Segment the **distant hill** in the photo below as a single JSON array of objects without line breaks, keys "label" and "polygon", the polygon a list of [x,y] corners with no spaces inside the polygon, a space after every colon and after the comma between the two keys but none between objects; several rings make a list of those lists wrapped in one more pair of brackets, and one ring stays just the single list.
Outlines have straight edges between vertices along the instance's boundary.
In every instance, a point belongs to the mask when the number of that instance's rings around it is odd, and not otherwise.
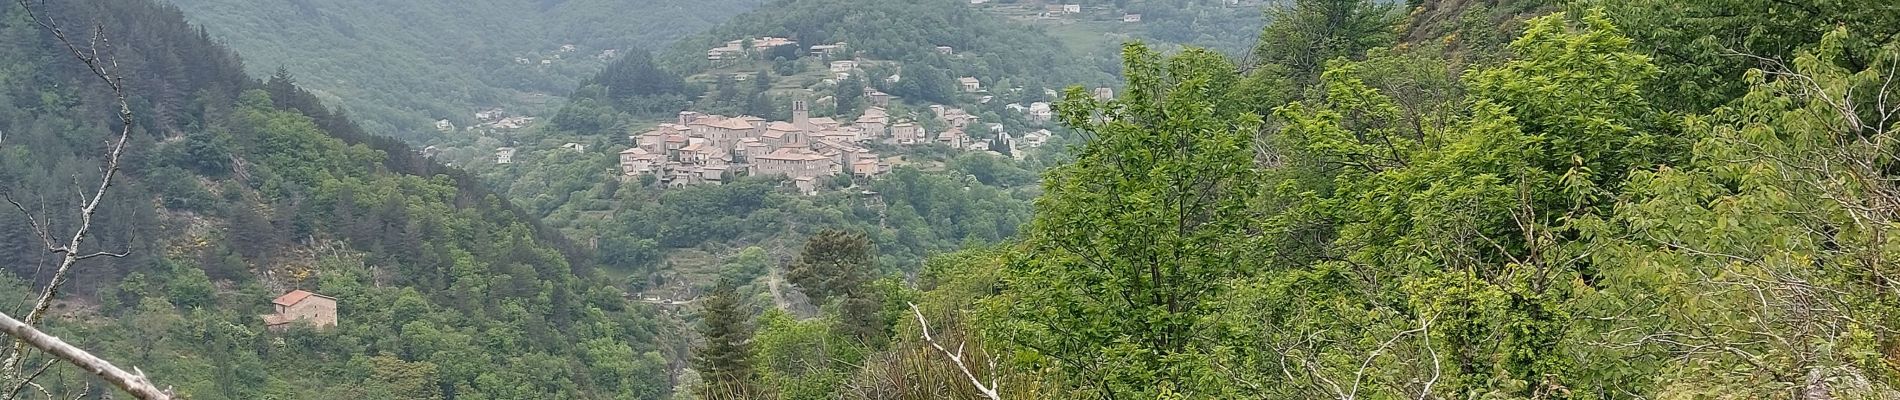
[{"label": "distant hill", "polygon": [[[907,67],[924,67],[945,71],[952,77],[973,76],[985,82],[1010,82],[1012,86],[1029,88],[1042,87],[1058,88],[1071,84],[1104,84],[1114,80],[1112,73],[1080,58],[1044,30],[1011,21],[999,15],[982,12],[959,0],[776,0],[697,35],[682,39],[658,58],[663,65],[690,74],[708,69],[707,50],[737,39],[762,36],[787,37],[805,47],[846,41],[851,56],[902,62]],[[948,46],[951,54],[938,53],[937,46]]]},{"label": "distant hill", "polygon": [[328,102],[345,107],[372,132],[395,134],[411,139],[430,129],[432,120],[447,118],[464,127],[477,108],[502,107],[516,112],[537,110],[554,95],[563,95],[605,64],[600,57],[605,50],[625,51],[633,46],[658,47],[756,6],[762,0],[712,0],[687,2],[671,0],[413,0],[409,1],[327,0],[257,1],[233,0],[169,0],[218,39],[246,55],[250,72],[263,75],[281,66],[302,78],[302,83]]},{"label": "distant hill", "polygon": [[[659,398],[667,395],[685,344],[652,307],[629,301],[616,283],[599,272],[589,250],[573,245],[459,171],[428,161],[400,141],[368,134],[300,88],[289,74],[262,80],[246,75],[237,56],[185,21],[178,9],[148,0],[93,0],[42,3],[57,21],[98,21],[114,45],[109,53],[125,76],[136,121],[121,176],[106,197],[85,250],[126,251],[127,258],[93,258],[79,264],[54,313],[41,327],[129,368],[135,365],[161,385],[176,387],[182,398],[203,399],[432,399]],[[74,182],[98,177],[103,139],[115,130],[110,92],[23,15],[16,2],[0,7],[0,193],[22,201],[29,214],[8,208],[0,218],[0,298],[21,299],[47,277],[48,254],[26,222],[30,215],[59,231],[74,226]],[[328,330],[267,331],[260,316],[272,312],[271,300],[295,288],[336,298],[338,325]],[[76,390],[88,373],[61,366],[42,379],[56,390]]]}]

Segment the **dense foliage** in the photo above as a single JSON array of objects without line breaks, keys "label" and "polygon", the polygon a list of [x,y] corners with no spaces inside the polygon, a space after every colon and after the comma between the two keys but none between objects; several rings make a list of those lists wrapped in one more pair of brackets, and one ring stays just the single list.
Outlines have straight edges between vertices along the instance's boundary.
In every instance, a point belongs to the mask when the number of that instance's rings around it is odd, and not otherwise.
[{"label": "dense foliage", "polygon": [[[1900,188],[1895,187],[1900,6],[1884,0],[1540,1],[1296,0],[1272,12],[1246,55],[1134,43],[1121,48],[1118,97],[1094,98],[1094,80],[1045,35],[956,1],[781,0],[654,58],[635,52],[583,84],[551,128],[512,136],[524,149],[513,164],[470,166],[495,193],[389,139],[372,137],[298,87],[287,70],[260,82],[170,9],[138,1],[55,5],[62,18],[96,15],[129,41],[117,54],[133,77],[139,149],[98,239],[134,256],[93,262],[52,330],[162,378],[194,398],[769,398],[791,399],[1086,398],[1836,399],[1900,397],[1900,304],[1892,277]],[[779,84],[826,59],[775,48],[737,75],[716,69],[710,85],[673,75],[706,71],[704,48],[758,35],[789,36],[807,44],[847,41],[868,59],[901,61],[903,81],[844,78],[825,93],[848,104],[867,85],[923,102],[957,103],[1017,131],[1023,124],[946,87],[957,76],[979,76],[991,87],[1026,87],[1005,102],[1044,96],[1035,88],[1075,82],[1056,107],[1063,129],[1084,142],[1068,157],[1040,153],[1022,161],[932,147],[909,148],[894,172],[875,179],[833,179],[815,196],[796,195],[781,179],[735,176],[724,184],[666,188],[613,174],[622,133],[682,107],[777,116]],[[0,185],[38,211],[69,207],[64,188],[95,165],[100,93],[63,64],[44,33],[13,18],[0,20]],[[257,324],[269,297],[295,287],[337,296],[344,316],[336,329],[266,333]],[[22,279],[0,280],[0,295],[19,296],[45,257],[28,231],[0,230],[0,263]],[[1085,1],[1094,13],[1171,3]],[[0,226],[22,226],[23,215],[0,212]]]},{"label": "dense foliage", "polygon": [[[1382,2],[1298,1],[1267,27],[1250,66],[1198,48],[1164,56],[1135,44],[1123,54],[1128,88],[1108,102],[1072,90],[1058,108],[1065,124],[1090,138],[1073,163],[1048,170],[1034,219],[1017,243],[935,257],[913,290],[890,295],[886,310],[919,307],[855,365],[812,367],[844,382],[844,398],[977,398],[989,388],[1008,398],[1884,398],[1900,395],[1890,261],[1893,145],[1900,43],[1883,23],[1900,12],[1886,1],[1838,2],[1791,11],[1787,2],[1745,1],[1674,8],[1640,2],[1580,2],[1568,13],[1520,4],[1491,9],[1454,2],[1419,2],[1414,18],[1445,14],[1511,23],[1451,27],[1469,38],[1415,38]],[[766,341],[752,351],[762,365],[799,358],[785,349],[827,340]],[[1717,32],[1754,19],[1759,29],[1786,31],[1738,43]],[[802,381],[772,382],[779,397],[802,398]],[[830,309],[815,324],[851,324]],[[785,330],[783,316],[769,312],[760,322]]]}]

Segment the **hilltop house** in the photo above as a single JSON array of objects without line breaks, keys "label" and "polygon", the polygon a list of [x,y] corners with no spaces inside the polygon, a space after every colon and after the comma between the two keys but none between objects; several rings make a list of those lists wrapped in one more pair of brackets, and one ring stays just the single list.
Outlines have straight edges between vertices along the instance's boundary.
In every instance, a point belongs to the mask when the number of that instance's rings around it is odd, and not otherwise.
[{"label": "hilltop house", "polygon": [[886,93],[877,90],[870,86],[865,86],[862,90],[862,97],[868,100],[869,103],[874,106],[881,107],[888,106],[890,95]]},{"label": "hilltop house", "polygon": [[287,330],[292,323],[303,322],[319,329],[337,326],[337,304],[335,298],[302,290],[294,290],[273,300],[275,314],[261,316],[265,325],[270,331],[281,332]]},{"label": "hilltop house", "polygon": [[839,53],[844,50],[847,45],[845,42],[839,42],[834,44],[816,45],[811,46],[810,49],[812,54],[821,56],[832,55]]},{"label": "hilltop house", "polygon": [[937,112],[938,119],[953,128],[961,129],[977,122],[980,118],[970,114],[966,111],[960,108],[950,108]]},{"label": "hilltop house", "polygon": [[477,121],[486,123],[497,121],[506,116],[501,109],[487,109],[489,110],[478,111],[474,115]]},{"label": "hilltop house", "polygon": [[663,155],[650,152],[640,147],[632,147],[619,153],[621,167],[623,174],[633,176],[652,174],[658,171],[658,167],[664,163],[665,159]]},{"label": "hilltop house", "polygon": [[836,60],[829,63],[829,70],[832,72],[849,72],[858,68],[858,63],[854,60]]},{"label": "hilltop house", "polygon": [[923,143],[927,140],[924,129],[920,126],[914,123],[907,121],[903,121],[892,126],[892,133],[895,143],[900,144],[916,144]]},{"label": "hilltop house", "polygon": [[512,157],[516,154],[516,149],[512,147],[501,147],[496,149],[495,160],[496,164],[512,164]]},{"label": "hilltop house", "polygon": [[962,149],[965,145],[965,140],[966,136],[962,130],[953,128],[945,131],[939,134],[936,139],[937,142],[948,146],[952,148],[957,148]]},{"label": "hilltop house", "polygon": [[1029,119],[1034,123],[1046,123],[1053,119],[1053,112],[1050,104],[1046,102],[1033,102],[1028,108]]},{"label": "hilltop house", "polygon": [[1023,144],[1030,148],[1036,148],[1041,146],[1049,140],[1053,135],[1048,129],[1042,129],[1025,134],[1022,140]]},{"label": "hilltop house", "polygon": [[976,92],[981,90],[981,84],[979,79],[974,77],[963,77],[958,79],[959,87],[965,92]]}]

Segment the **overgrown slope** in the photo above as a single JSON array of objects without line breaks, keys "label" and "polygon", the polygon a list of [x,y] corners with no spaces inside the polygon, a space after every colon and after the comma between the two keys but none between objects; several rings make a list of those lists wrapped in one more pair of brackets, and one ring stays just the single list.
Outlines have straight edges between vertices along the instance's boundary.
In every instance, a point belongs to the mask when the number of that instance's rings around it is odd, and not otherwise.
[{"label": "overgrown slope", "polygon": [[[45,12],[61,22],[98,21],[115,45],[109,53],[127,79],[138,122],[123,177],[113,188],[94,229],[100,249],[130,251],[131,257],[83,261],[49,329],[197,399],[320,398],[657,398],[669,392],[669,338],[653,310],[629,301],[594,269],[589,257],[459,172],[431,163],[400,142],[367,134],[282,76],[262,81],[245,75],[236,55],[216,44],[172,7],[138,0],[47,3]],[[102,89],[11,2],[0,15],[0,187],[57,230],[71,228],[72,183],[96,174],[112,110]],[[42,283],[33,275],[48,259],[19,211],[0,212],[0,266],[13,273],[0,282],[0,292],[11,299]],[[338,328],[268,333],[258,315],[269,313],[271,299],[289,289],[306,289],[338,298]]]}]

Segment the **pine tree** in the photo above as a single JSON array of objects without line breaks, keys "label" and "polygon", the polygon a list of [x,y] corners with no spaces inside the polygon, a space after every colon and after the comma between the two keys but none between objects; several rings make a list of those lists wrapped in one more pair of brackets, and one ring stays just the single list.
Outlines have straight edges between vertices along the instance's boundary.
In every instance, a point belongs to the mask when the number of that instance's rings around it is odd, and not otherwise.
[{"label": "pine tree", "polygon": [[752,386],[753,371],[748,357],[750,353],[748,343],[753,329],[748,325],[735,282],[723,279],[708,296],[703,299],[701,330],[704,342],[694,353],[694,363],[706,383],[701,389],[700,397],[704,399],[743,399],[754,393]]},{"label": "pine tree", "polygon": [[798,259],[788,268],[788,278],[816,302],[825,303],[834,299],[838,301],[840,325],[836,328],[842,333],[872,344],[882,343],[887,336],[887,323],[880,316],[882,300],[866,287],[874,273],[873,248],[867,237],[860,233],[851,233],[835,230],[825,230],[810,238]]},{"label": "pine tree", "polygon": [[799,257],[788,269],[788,279],[814,300],[821,303],[840,297],[849,297],[860,290],[872,271],[872,250],[870,242],[864,235],[835,230],[825,230],[813,236],[806,244]]}]

